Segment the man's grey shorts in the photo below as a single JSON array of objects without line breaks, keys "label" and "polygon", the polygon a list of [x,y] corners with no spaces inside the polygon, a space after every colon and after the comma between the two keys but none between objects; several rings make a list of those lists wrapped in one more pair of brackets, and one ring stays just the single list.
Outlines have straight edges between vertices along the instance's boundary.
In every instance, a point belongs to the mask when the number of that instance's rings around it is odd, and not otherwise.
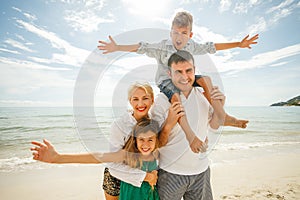
[{"label": "man's grey shorts", "polygon": [[210,179],[210,168],[200,174],[196,175],[183,175],[173,174],[166,171],[162,169],[159,169],[157,186],[160,198],[160,200],[179,200],[183,197],[184,200],[213,200],[212,192],[211,188]]}]

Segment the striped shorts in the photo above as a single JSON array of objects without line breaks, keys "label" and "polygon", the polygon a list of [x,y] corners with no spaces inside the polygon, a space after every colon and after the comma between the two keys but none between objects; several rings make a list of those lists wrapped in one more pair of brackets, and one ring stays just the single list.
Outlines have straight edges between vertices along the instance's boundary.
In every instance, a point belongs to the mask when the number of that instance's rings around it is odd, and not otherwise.
[{"label": "striped shorts", "polygon": [[212,191],[210,181],[210,167],[204,172],[197,175],[183,175],[173,174],[163,170],[164,169],[159,169],[157,186],[160,198],[160,200],[179,200],[183,197],[184,200],[213,200]]}]

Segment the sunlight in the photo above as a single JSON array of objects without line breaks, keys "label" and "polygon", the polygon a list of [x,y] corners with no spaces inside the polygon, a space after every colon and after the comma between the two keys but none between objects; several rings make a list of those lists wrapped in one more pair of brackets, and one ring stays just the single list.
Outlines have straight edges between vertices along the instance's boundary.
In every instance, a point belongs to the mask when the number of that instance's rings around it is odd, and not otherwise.
[{"label": "sunlight", "polygon": [[163,0],[165,1],[157,0],[151,0],[153,1],[145,0],[138,0],[140,1],[132,0],[123,0],[124,5],[128,10],[129,12],[133,14],[138,15],[149,18],[160,17],[162,16],[168,7],[170,0]]}]

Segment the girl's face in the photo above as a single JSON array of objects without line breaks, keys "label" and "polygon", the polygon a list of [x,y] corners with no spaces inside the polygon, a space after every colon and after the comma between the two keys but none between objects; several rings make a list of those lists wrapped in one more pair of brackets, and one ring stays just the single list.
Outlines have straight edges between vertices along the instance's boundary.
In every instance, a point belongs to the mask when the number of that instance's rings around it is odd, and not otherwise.
[{"label": "girl's face", "polygon": [[149,132],[143,133],[138,134],[138,135],[136,139],[137,147],[140,153],[145,157],[150,156],[152,152],[156,149],[157,135],[157,134],[151,131],[147,131]]},{"label": "girl's face", "polygon": [[141,88],[137,88],[133,93],[130,99],[130,103],[133,109],[133,116],[134,116],[136,120],[138,120],[148,115],[148,112],[150,108],[153,103],[153,99],[150,94],[148,94]]}]

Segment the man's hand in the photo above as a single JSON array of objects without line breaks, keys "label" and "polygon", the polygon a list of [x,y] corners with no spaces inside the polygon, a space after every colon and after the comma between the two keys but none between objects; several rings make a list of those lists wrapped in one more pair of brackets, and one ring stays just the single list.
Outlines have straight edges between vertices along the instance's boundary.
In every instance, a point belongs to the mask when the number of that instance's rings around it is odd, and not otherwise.
[{"label": "man's hand", "polygon": [[111,36],[109,36],[109,38],[110,42],[99,41],[100,44],[103,44],[101,45],[99,45],[98,48],[100,50],[104,50],[103,53],[104,54],[106,54],[114,52],[118,50],[118,46]]},{"label": "man's hand", "polygon": [[251,49],[251,46],[249,45],[256,44],[258,43],[254,40],[257,40],[259,35],[260,34],[256,34],[256,35],[249,39],[248,40],[249,36],[248,34],[239,44],[239,47],[242,48],[247,48]]},{"label": "man's hand", "polygon": [[194,140],[190,143],[190,147],[193,152],[195,153],[199,153],[199,152],[203,153],[206,152],[206,151],[208,147],[208,141],[207,136],[204,142],[199,139],[199,138],[195,136]]},{"label": "man's hand", "polygon": [[144,180],[145,181],[149,183],[149,184],[152,188],[153,190],[155,185],[156,185],[158,177],[157,172],[158,174],[157,170],[153,170],[152,172],[147,172],[146,176]]}]

